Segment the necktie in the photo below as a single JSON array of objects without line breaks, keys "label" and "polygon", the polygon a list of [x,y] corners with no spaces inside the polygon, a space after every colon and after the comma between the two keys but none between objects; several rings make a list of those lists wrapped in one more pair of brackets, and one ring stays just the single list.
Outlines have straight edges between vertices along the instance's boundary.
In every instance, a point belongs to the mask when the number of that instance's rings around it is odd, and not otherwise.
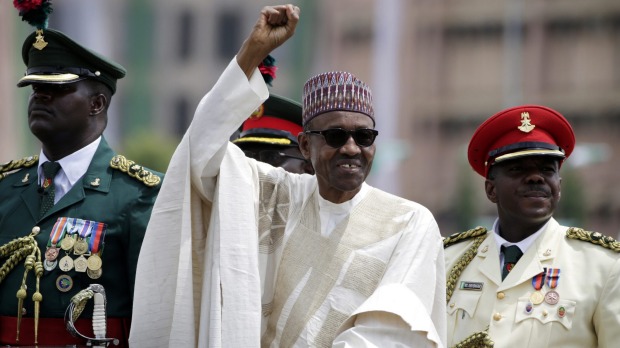
[{"label": "necktie", "polygon": [[54,184],[54,178],[60,169],[61,167],[59,163],[55,162],[49,162],[49,161],[42,164],[43,174],[44,172],[43,192],[43,196],[41,201],[39,218],[43,217],[48,210],[51,209],[54,204],[55,193]]},{"label": "necktie", "polygon": [[504,256],[504,265],[502,269],[502,279],[503,281],[523,254],[519,247],[515,245],[506,247],[502,245],[501,250]]}]

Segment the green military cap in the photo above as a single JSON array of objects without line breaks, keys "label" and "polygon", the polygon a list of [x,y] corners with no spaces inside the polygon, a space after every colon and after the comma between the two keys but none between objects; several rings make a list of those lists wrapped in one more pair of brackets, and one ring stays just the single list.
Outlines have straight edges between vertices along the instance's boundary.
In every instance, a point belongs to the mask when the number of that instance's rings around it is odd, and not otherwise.
[{"label": "green military cap", "polygon": [[116,90],[116,80],[125,76],[126,71],[120,64],[116,63],[89,49],[84,47],[59,31],[51,29],[43,29],[36,31],[28,36],[24,42],[22,49],[22,57],[27,68],[26,75],[19,80],[17,86],[22,87],[35,83],[63,84],[75,82],[86,79],[92,79],[107,85],[114,94]]}]

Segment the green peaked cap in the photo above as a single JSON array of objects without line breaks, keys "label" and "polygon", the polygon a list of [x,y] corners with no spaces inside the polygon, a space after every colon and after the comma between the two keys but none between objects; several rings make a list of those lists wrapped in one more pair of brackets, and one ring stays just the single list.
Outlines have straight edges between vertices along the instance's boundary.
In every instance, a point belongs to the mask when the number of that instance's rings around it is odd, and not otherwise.
[{"label": "green peaked cap", "polygon": [[106,84],[114,94],[116,90],[116,81],[126,75],[126,69],[119,64],[89,49],[84,47],[61,32],[53,29],[36,30],[25,39],[22,49],[22,58],[27,68],[26,74],[18,82],[17,87],[23,87],[35,83],[63,84],[75,82],[86,79],[92,79]]}]

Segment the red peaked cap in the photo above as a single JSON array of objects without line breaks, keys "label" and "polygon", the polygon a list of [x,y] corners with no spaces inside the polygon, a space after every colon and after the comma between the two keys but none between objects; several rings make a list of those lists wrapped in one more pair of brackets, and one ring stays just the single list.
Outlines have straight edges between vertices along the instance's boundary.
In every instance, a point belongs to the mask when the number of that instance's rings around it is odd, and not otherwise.
[{"label": "red peaked cap", "polygon": [[559,157],[563,160],[569,157],[574,148],[575,138],[572,127],[564,117],[558,112],[545,106],[533,105],[522,105],[503,110],[495,114],[480,125],[473,135],[468,148],[468,160],[473,169],[482,176],[487,178],[489,169],[493,164],[507,160],[527,156],[552,156]]},{"label": "red peaked cap", "polygon": [[248,143],[261,143],[286,146],[298,146],[297,136],[302,130],[302,106],[299,102],[286,98],[277,95],[271,94],[269,98],[242,124],[240,136],[232,142],[237,144]]}]

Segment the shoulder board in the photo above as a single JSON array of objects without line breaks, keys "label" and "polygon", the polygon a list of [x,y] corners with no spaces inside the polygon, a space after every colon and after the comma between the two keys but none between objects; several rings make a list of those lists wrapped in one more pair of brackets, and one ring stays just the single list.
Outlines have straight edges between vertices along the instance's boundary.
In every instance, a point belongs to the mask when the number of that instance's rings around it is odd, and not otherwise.
[{"label": "shoulder board", "polygon": [[33,156],[29,156],[18,160],[13,160],[6,163],[0,165],[0,181],[6,177],[13,171],[18,169],[30,167],[38,163],[39,158],[37,154]]},{"label": "shoulder board", "polygon": [[147,186],[152,187],[156,186],[161,182],[161,178],[157,175],[146,169],[142,166],[137,164],[133,161],[129,160],[121,155],[116,155],[111,159],[110,163],[110,167],[121,171],[122,172],[126,173],[131,177],[135,178]]},{"label": "shoulder board", "polygon": [[566,235],[568,238],[573,239],[584,241],[599,245],[605,248],[612,250],[616,252],[620,252],[620,243],[613,238],[608,236],[605,236],[598,232],[586,231],[580,228],[572,227],[567,230]]},{"label": "shoulder board", "polygon": [[452,245],[477,237],[487,234],[487,229],[479,226],[473,229],[467,231],[456,233],[444,238],[443,239],[444,249]]}]

